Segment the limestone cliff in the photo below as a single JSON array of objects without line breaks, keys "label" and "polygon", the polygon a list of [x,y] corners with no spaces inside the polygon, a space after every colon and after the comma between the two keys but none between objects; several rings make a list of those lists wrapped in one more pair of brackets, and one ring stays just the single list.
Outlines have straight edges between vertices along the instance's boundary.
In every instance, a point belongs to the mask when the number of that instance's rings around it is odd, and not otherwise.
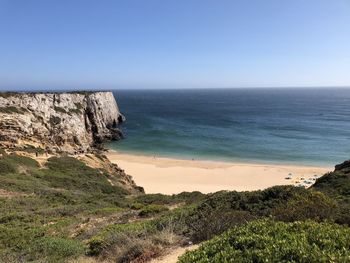
[{"label": "limestone cliff", "polygon": [[117,140],[123,137],[118,125],[125,120],[124,119],[111,92],[72,92],[70,93],[0,93],[0,143],[2,147],[13,148],[23,147],[30,145],[43,148],[49,151],[58,152],[62,151],[70,153],[79,152],[86,152],[92,149],[97,148],[106,140]]}]

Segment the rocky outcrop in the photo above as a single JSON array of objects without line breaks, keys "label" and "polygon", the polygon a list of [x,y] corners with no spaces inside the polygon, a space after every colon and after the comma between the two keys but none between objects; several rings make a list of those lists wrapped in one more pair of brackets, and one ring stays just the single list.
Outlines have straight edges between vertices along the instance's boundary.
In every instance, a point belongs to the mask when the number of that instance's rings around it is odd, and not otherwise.
[{"label": "rocky outcrop", "polygon": [[346,160],[348,161],[345,161],[342,163],[335,166],[335,170],[334,170],[335,172],[338,171],[350,172],[350,160]]},{"label": "rocky outcrop", "polygon": [[112,93],[110,92],[73,92],[71,93],[0,93],[0,142],[1,146],[9,148],[14,147],[25,147],[29,145],[42,148],[54,152],[66,152],[70,153],[85,152],[101,147],[101,143],[107,140],[120,140],[123,136],[118,125],[125,120],[119,109]]}]

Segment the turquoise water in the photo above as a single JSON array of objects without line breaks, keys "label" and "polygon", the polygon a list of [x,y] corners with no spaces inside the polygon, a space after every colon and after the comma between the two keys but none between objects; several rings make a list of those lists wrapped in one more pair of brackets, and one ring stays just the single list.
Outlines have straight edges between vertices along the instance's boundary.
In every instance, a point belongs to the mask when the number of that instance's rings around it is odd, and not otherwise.
[{"label": "turquoise water", "polygon": [[114,93],[121,110],[128,120],[121,126],[126,136],[125,140],[111,143],[107,146],[120,151],[170,157],[233,161],[262,162],[300,164],[329,166],[350,158],[350,89],[218,89],[196,90],[122,90]]}]

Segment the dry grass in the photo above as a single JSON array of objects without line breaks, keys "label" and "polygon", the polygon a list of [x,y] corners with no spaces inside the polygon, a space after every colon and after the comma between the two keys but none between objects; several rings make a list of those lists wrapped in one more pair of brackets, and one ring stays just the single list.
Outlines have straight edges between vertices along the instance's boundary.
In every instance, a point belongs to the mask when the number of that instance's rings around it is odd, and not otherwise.
[{"label": "dry grass", "polygon": [[20,192],[9,191],[4,189],[0,189],[0,197],[6,198],[21,197],[30,196],[30,194],[27,194]]},{"label": "dry grass", "polygon": [[97,262],[111,262],[124,263],[128,262],[137,263],[141,263],[148,262],[153,259],[163,256],[165,251],[169,251],[169,249],[174,247],[181,243],[184,243],[183,237],[176,235],[172,228],[168,227],[161,231],[157,231],[153,233],[145,232],[144,234],[140,233],[133,235],[129,233],[119,233],[110,237],[109,244],[114,244],[101,253],[97,259]]}]

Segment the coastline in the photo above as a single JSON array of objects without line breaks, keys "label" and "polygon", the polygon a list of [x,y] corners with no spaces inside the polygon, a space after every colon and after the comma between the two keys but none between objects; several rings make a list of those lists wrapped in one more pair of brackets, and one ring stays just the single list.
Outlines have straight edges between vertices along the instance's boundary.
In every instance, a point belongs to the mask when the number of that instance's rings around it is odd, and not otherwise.
[{"label": "coastline", "polygon": [[109,149],[106,155],[111,162],[115,163],[128,174],[131,175],[136,183],[144,187],[146,193],[175,194],[186,191],[199,191],[205,193],[227,190],[245,191],[260,190],[277,185],[302,185],[306,187],[311,185],[304,183],[305,180],[311,182],[316,178],[332,170],[334,167],[324,167],[300,165],[294,165],[262,163],[250,163],[200,160],[190,160],[165,157],[125,153]]}]

